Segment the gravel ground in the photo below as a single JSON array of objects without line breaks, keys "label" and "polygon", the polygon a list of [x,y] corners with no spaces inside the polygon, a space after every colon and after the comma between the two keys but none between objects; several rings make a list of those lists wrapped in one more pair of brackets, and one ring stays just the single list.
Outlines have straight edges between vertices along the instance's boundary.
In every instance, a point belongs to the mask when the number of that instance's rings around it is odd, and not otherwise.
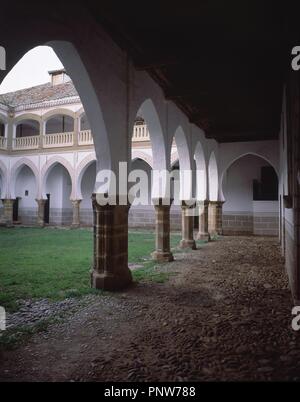
[{"label": "gravel ground", "polygon": [[[283,263],[276,238],[224,237],[218,241],[205,244],[200,250],[178,255],[175,262],[162,266],[161,270],[173,273],[168,281],[162,284],[154,283],[139,283],[125,292],[101,296],[89,295],[82,299],[63,302],[62,307],[64,312],[69,311],[64,320],[49,326],[48,330],[35,335],[24,345],[16,350],[2,352],[0,356],[0,380],[17,381],[167,381],[290,380],[295,381],[300,380],[300,333],[291,330],[291,312],[292,302]],[[56,312],[61,308],[44,304],[45,311]],[[11,317],[11,322],[19,323],[20,316]],[[25,305],[24,317],[29,314]]]}]

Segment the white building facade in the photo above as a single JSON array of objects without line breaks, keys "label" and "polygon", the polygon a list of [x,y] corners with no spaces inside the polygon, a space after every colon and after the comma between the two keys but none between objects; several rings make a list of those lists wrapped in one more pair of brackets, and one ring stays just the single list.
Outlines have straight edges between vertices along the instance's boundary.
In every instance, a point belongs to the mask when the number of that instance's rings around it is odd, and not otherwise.
[{"label": "white building facade", "polygon": [[[13,223],[27,225],[64,225],[76,227],[80,225],[92,225],[93,215],[91,196],[95,189],[97,165],[92,132],[80,99],[72,82],[63,70],[50,72],[51,82],[43,85],[0,96],[0,187],[2,203],[0,207],[0,216],[5,216],[5,209],[11,209]],[[203,143],[196,147],[194,155],[195,173],[197,183],[193,185],[195,197],[202,202],[217,201],[223,204],[222,226],[224,234],[245,234],[278,235],[278,141],[267,141],[248,143],[216,144],[214,141],[203,139]],[[149,206],[131,206],[129,214],[129,227],[155,227],[155,212],[151,200],[151,172],[153,165],[152,145],[148,128],[143,118],[137,118],[133,130],[131,151],[132,169],[140,169],[147,173],[149,180]],[[172,143],[170,164],[173,169],[179,169],[184,163],[184,144],[178,132]],[[173,204],[170,214],[171,229],[181,229],[181,207]],[[195,228],[199,228],[199,215],[195,214]],[[265,192],[260,190],[270,187],[267,180],[271,181],[271,190]],[[204,209],[203,205],[200,209],[200,216]]]}]

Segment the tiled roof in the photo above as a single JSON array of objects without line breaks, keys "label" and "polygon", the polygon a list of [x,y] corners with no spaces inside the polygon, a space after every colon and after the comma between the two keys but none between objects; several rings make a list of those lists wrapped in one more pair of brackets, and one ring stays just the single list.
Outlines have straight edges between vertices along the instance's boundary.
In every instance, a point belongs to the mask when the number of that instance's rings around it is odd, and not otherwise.
[{"label": "tiled roof", "polygon": [[20,90],[0,95],[0,103],[12,107],[17,107],[23,105],[38,103],[46,101],[56,100],[65,98],[69,97],[78,96],[78,94],[71,80],[63,84],[53,85],[49,83],[44,84],[33,87]]}]

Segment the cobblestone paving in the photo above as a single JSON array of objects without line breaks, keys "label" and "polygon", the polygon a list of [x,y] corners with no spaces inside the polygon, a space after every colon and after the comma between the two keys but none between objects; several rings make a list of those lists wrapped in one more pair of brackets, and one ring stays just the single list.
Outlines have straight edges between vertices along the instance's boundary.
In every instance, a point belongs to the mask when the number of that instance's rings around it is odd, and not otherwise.
[{"label": "cobblestone paving", "polygon": [[[291,314],[292,302],[283,263],[276,238],[224,237],[218,241],[207,244],[200,249],[186,254],[179,254],[175,262],[162,266],[162,270],[173,274],[168,281],[162,284],[154,283],[141,283],[124,292],[102,296],[90,295],[82,299],[63,303],[62,308],[67,311],[66,303],[70,303],[70,312],[65,319],[51,325],[48,330],[35,335],[24,346],[12,351],[3,351],[0,355],[0,380],[51,381],[171,381],[285,380],[296,381],[300,379],[300,334],[291,329]],[[43,302],[45,309],[51,311],[50,307]]]}]

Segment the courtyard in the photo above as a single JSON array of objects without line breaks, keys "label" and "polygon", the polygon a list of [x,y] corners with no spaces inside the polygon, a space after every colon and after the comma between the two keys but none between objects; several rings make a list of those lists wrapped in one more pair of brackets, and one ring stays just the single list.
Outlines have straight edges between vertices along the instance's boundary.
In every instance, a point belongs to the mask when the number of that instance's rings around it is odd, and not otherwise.
[{"label": "courtyard", "polygon": [[[78,296],[93,292],[90,286],[90,271],[92,263],[91,257],[92,253],[92,228],[84,228],[77,230],[71,230],[67,228],[19,228],[5,229],[1,228],[0,233],[1,252],[0,271],[0,305],[11,311],[18,310],[18,301],[26,301],[34,299],[47,298],[55,300]],[[163,274],[153,272],[153,263],[150,258],[150,254],[154,249],[154,234],[149,231],[130,231],[128,239],[129,249],[128,261],[134,272],[134,277],[138,280],[144,277],[149,277],[153,280],[159,281],[164,279]],[[178,246],[181,236],[175,233],[171,238],[171,247]]]},{"label": "courtyard", "polygon": [[[296,333],[291,328],[291,298],[286,275],[277,239],[272,237],[221,237],[215,241],[207,243],[202,242],[196,251],[181,252],[175,247],[179,237],[172,235],[172,246],[176,261],[166,264],[155,265],[147,259],[153,246],[153,235],[140,232],[129,233],[129,260],[132,265],[135,279],[134,285],[124,291],[115,293],[105,292],[88,292],[88,262],[88,252],[91,245],[91,232],[86,229],[76,231],[57,229],[13,229],[1,234],[4,248],[14,244],[14,262],[21,270],[22,260],[39,255],[40,273],[37,264],[32,264],[36,279],[46,273],[48,279],[46,293],[37,282],[33,287],[37,291],[29,290],[30,277],[23,276],[24,294],[31,297],[50,297],[47,307],[48,311],[52,304],[67,302],[57,316],[53,315],[44,326],[35,320],[31,327],[36,329],[26,332],[23,327],[16,326],[8,330],[6,336],[7,343],[2,342],[0,380],[5,381],[121,381],[274,380],[299,380],[300,343]],[[37,303],[33,300],[21,310],[10,313],[9,318],[26,316],[26,311],[33,310]],[[67,277],[67,270],[76,270],[78,279],[72,283]],[[0,270],[3,278],[3,264],[12,269],[8,252]],[[73,287],[81,297],[67,297]],[[72,254],[73,247],[80,247],[83,253]],[[10,284],[6,273],[5,288],[18,285]],[[28,336],[19,338],[12,335],[19,332]],[[19,241],[9,241],[9,236],[17,236]],[[135,267],[149,263],[149,269]],[[57,275],[61,270],[66,271],[66,277]],[[31,248],[28,254],[20,251]],[[7,303],[11,302],[7,289]],[[12,343],[9,336],[18,341]],[[139,248],[141,235],[144,239]],[[65,252],[58,252],[61,246]]]}]

